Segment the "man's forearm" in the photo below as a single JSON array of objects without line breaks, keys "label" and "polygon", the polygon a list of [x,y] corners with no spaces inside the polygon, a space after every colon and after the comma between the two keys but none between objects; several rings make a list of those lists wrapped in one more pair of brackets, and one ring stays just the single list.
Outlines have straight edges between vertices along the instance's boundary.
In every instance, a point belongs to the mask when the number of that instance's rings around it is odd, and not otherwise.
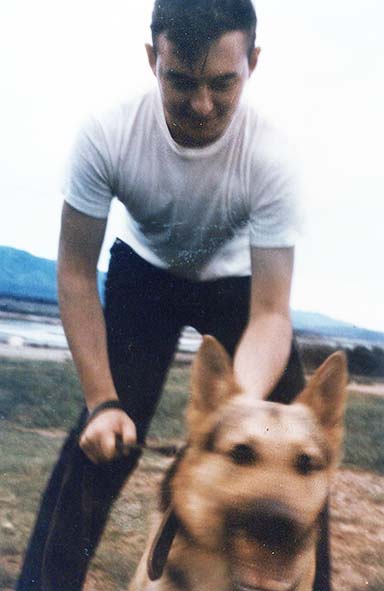
[{"label": "man's forearm", "polygon": [[236,377],[239,384],[245,390],[253,394],[258,398],[266,398],[271,392],[278,382],[287,364],[291,348],[292,330],[290,318],[282,314],[270,312],[264,314],[256,319],[251,319],[243,335],[235,355],[234,366]]},{"label": "man's forearm", "polygon": [[107,351],[106,332],[104,317],[97,289],[96,277],[94,281],[83,277],[71,276],[59,271],[59,301],[62,321],[71,352],[79,375],[87,406],[91,409],[101,402],[110,399],[116,399],[117,395],[114,387],[110,369]]},{"label": "man's forearm", "polygon": [[[102,402],[118,399],[112,378],[108,355],[106,329],[103,312],[97,288],[97,263],[105,232],[106,220],[90,217],[78,211],[65,202],[63,206],[58,262],[58,281],[60,310],[63,324],[70,348],[77,368],[88,409],[92,410]],[[81,449],[91,461],[96,463],[109,461],[121,455],[130,453],[130,446],[136,442],[136,427],[128,415],[122,409],[109,407],[94,416],[86,425],[80,436],[79,443]]]}]

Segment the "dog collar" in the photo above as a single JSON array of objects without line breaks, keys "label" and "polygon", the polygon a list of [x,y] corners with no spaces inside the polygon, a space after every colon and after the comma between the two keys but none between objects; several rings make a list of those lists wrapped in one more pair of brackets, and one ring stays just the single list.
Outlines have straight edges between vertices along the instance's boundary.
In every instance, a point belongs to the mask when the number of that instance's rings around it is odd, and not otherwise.
[{"label": "dog collar", "polygon": [[162,575],[170,549],[178,528],[178,521],[171,504],[166,511],[163,517],[158,530],[150,548],[150,549],[147,561],[147,569],[148,575],[151,581],[158,580]]}]

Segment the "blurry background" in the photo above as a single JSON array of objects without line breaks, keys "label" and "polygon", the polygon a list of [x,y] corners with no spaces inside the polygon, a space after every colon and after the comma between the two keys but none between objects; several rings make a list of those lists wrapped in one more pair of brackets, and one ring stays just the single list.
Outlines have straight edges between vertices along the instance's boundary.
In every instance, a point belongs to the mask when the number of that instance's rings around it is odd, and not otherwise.
[{"label": "blurry background", "polygon": [[[259,65],[247,91],[254,104],[284,129],[296,144],[301,166],[307,222],[306,232],[298,246],[292,307],[306,371],[310,373],[336,347],[346,348],[352,380],[349,387],[345,457],[331,496],[333,570],[335,591],[384,591],[383,539],[384,481],[384,283],[381,260],[384,251],[383,222],[383,140],[384,4],[376,0],[322,0],[257,0],[258,42],[262,49]],[[54,260],[56,256],[61,205],[60,182],[71,143],[78,127],[89,114],[126,99],[155,83],[145,60],[144,42],[150,40],[149,25],[153,0],[0,0],[0,450],[0,589],[12,591],[42,491],[63,438],[82,406],[82,395],[57,314]],[[85,591],[122,591],[126,587],[144,545],[148,513],[167,461],[148,453],[117,504],[87,580]],[[196,335],[187,330],[168,379],[163,399],[152,426],[150,437],[179,444],[183,433],[183,411],[188,392],[190,352],[197,347]],[[100,262],[103,270],[107,263],[107,245]],[[112,217],[107,242],[112,239],[115,222]],[[353,325],[369,328],[372,332],[357,330]]]}]

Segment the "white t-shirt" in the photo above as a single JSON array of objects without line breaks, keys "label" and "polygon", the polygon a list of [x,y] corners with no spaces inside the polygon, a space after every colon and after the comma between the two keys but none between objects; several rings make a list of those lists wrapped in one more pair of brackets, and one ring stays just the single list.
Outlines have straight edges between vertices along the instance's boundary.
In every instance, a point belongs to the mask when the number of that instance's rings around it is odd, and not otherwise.
[{"label": "white t-shirt", "polygon": [[64,189],[65,200],[77,210],[97,218],[107,218],[112,198],[116,197],[124,206],[122,213],[124,218],[119,237],[133,248],[144,259],[179,276],[202,281],[229,276],[250,275],[250,247],[293,247],[297,236],[299,221],[297,202],[298,192],[296,178],[292,168],[290,150],[277,132],[248,105],[241,102],[226,132],[215,142],[205,147],[195,148],[182,147],[173,140],[167,127],[158,89],[101,116],[92,118],[79,133],[70,161]]}]

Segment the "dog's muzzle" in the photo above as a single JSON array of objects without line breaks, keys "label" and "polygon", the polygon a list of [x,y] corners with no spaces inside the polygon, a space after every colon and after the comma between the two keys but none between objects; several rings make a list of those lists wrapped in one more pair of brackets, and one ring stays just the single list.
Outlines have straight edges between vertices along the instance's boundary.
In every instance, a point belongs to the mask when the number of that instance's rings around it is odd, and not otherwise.
[{"label": "dog's muzzle", "polygon": [[287,505],[273,499],[258,499],[250,505],[233,510],[229,510],[226,519],[226,549],[231,567],[233,591],[291,591],[295,590],[296,570],[296,560],[307,536],[308,531],[299,519]]},{"label": "dog's muzzle", "polygon": [[291,554],[298,549],[301,544],[306,532],[306,528],[301,524],[296,515],[294,515],[289,507],[279,501],[268,499],[259,499],[251,505],[247,507],[243,507],[238,510],[233,510],[229,511],[226,519],[227,529],[227,537],[229,542],[239,536],[244,537],[250,542],[254,542],[273,552],[283,553],[287,552]]}]

